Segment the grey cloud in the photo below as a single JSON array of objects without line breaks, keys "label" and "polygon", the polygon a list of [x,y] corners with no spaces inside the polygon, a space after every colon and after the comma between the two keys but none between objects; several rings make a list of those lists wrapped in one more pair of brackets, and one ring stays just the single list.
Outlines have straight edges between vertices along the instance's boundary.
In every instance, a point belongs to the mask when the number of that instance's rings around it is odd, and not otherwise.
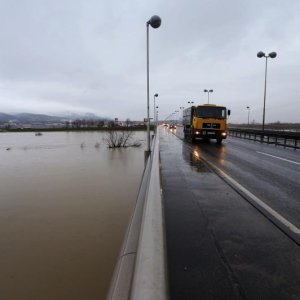
[{"label": "grey cloud", "polygon": [[299,121],[299,92],[298,83],[300,78],[298,53],[300,49],[300,20],[298,16],[300,5],[296,0],[282,1],[198,0],[182,1],[176,0],[154,1],[150,2],[134,0],[128,1],[115,0],[111,1],[42,1],[0,1],[0,38],[2,42],[0,50],[0,111],[32,111],[46,113],[64,110],[88,111],[111,117],[142,119],[146,112],[146,28],[145,24],[152,14],[160,14],[163,25],[158,29],[150,29],[150,94],[159,93],[158,101],[162,118],[179,107],[185,105],[187,100],[193,99],[202,103],[206,101],[206,96],[203,92],[203,88],[213,88],[212,101],[227,105],[233,110],[232,121],[243,122],[246,114],[245,106],[253,106],[253,118],[260,122],[262,110],[264,63],[256,57],[257,51],[278,51],[278,57],[269,64],[267,103],[267,121]]}]

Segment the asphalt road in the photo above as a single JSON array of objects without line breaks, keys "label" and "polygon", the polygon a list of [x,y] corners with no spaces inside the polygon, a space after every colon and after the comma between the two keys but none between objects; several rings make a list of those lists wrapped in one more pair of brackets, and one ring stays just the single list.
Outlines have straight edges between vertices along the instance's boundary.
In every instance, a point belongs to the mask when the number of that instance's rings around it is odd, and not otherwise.
[{"label": "asphalt road", "polygon": [[300,254],[298,229],[300,225],[300,155],[298,151],[280,148],[251,141],[230,138],[220,146],[213,142],[192,144],[181,140],[182,134],[181,129],[172,132],[162,127],[160,138],[160,152],[162,168],[162,179],[165,215],[168,264],[170,291],[170,299],[300,299]]}]

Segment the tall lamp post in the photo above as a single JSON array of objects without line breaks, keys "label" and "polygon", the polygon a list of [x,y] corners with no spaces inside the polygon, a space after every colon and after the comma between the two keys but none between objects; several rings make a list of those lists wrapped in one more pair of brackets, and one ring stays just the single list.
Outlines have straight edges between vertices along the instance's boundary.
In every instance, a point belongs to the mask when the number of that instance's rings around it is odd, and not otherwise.
[{"label": "tall lamp post", "polygon": [[[159,96],[158,95],[157,93],[155,94],[154,95],[154,105],[153,118],[153,122],[154,126],[157,126],[156,125],[156,111],[155,106],[156,108],[155,102],[155,98]],[[154,131],[155,130],[157,129],[154,127]]]},{"label": "tall lamp post", "polygon": [[175,115],[175,119],[176,125],[178,123],[178,119],[176,119],[177,117],[177,113],[179,113],[179,111],[177,110],[174,111]]},{"label": "tall lamp post", "polygon": [[249,123],[250,111],[250,107],[248,106],[246,107],[248,111],[248,125],[249,127]]},{"label": "tall lamp post", "polygon": [[195,102],[191,101],[186,102],[191,105],[190,106],[192,106],[192,104],[195,104],[193,103]]},{"label": "tall lamp post", "polygon": [[149,106],[149,25],[151,25],[151,27],[155,29],[160,27],[161,23],[161,19],[159,16],[155,15],[151,17],[149,21],[147,21],[146,25],[147,53],[147,150],[145,150],[149,153],[151,152],[150,145],[150,125]]},{"label": "tall lamp post", "polygon": [[180,107],[180,109],[182,112],[182,121],[183,119],[183,113],[184,107]]},{"label": "tall lamp post", "polygon": [[265,77],[264,94],[264,99],[263,114],[262,131],[264,131],[265,123],[265,110],[266,94],[267,76],[267,63],[269,56],[270,58],[274,58],[278,55],[277,54],[276,52],[272,52],[267,55],[263,52],[261,51],[257,53],[257,57],[260,58],[264,57],[266,58],[265,65]]},{"label": "tall lamp post", "polygon": [[156,106],[156,129],[157,131],[158,121],[158,108],[160,107]]},{"label": "tall lamp post", "polygon": [[213,91],[211,88],[210,90],[204,89],[204,92],[208,94],[208,105],[209,103],[209,94],[213,92]]}]

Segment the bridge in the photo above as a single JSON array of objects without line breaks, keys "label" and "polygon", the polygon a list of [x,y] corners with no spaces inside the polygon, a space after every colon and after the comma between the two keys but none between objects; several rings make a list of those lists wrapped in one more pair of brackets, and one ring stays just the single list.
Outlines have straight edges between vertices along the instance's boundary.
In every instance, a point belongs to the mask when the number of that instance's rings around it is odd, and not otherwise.
[{"label": "bridge", "polygon": [[137,202],[115,273],[108,299],[300,299],[300,151],[230,136],[222,145],[217,145],[214,141],[191,143],[183,139],[182,129],[172,130],[160,128],[158,136],[153,141],[152,154],[146,166]]}]

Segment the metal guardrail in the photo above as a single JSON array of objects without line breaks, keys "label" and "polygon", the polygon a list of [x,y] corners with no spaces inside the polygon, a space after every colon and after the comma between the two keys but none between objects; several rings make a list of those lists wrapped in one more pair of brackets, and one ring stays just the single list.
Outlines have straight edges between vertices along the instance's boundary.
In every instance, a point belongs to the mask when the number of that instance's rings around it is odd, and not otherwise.
[{"label": "metal guardrail", "polygon": [[146,166],[144,170],[136,203],[123,243],[122,249],[114,273],[107,299],[112,300],[124,300],[130,299],[134,300],[143,299],[152,299],[163,300],[167,299],[166,261],[165,258],[165,244],[163,214],[161,191],[159,165],[159,147],[158,134],[153,138],[151,154],[147,160]]},{"label": "metal guardrail", "polygon": [[247,139],[262,142],[260,143],[275,144],[273,145],[297,149],[300,149],[300,132],[292,132],[290,131],[286,132],[282,131],[264,130],[266,131],[251,129],[229,128],[228,130],[230,136]]}]

